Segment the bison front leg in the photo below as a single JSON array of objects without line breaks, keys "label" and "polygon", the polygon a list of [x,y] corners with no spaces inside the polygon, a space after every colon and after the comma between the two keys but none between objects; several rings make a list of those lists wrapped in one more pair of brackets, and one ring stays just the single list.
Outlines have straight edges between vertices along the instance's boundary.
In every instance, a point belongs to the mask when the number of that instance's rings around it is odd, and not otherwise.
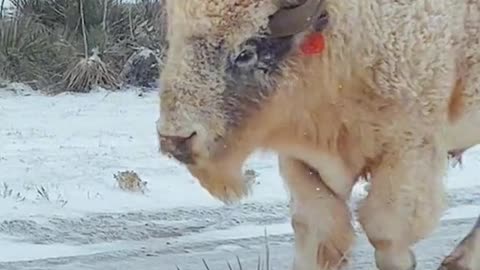
[{"label": "bison front leg", "polygon": [[480,270],[480,217],[478,217],[476,224],[466,237],[461,241],[451,254],[444,259],[439,270]]},{"label": "bison front leg", "polygon": [[319,175],[302,162],[298,160],[286,157],[280,157],[280,171],[291,193],[292,226],[295,234],[295,247],[294,270],[320,270],[341,269],[345,265],[350,247],[354,239],[354,234],[352,226],[350,222],[350,213],[344,200],[337,197],[325,184]]},{"label": "bison front leg", "polygon": [[375,258],[377,267],[381,270],[412,270],[416,268],[416,261],[415,256],[411,249],[412,245],[429,234],[438,223],[444,206],[444,192],[442,178],[447,162],[446,152],[431,144],[425,143],[420,145],[389,152],[382,157],[382,163],[372,171],[371,188],[367,197],[360,207],[359,212],[359,219],[371,243],[375,249]]}]

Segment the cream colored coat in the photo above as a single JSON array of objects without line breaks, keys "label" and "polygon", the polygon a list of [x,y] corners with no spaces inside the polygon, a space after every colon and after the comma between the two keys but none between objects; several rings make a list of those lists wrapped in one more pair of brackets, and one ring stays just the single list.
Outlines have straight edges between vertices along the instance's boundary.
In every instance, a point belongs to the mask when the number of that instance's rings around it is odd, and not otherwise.
[{"label": "cream colored coat", "polygon": [[[201,137],[203,145],[212,145],[213,132],[226,138],[225,149],[220,159],[213,157],[210,148],[197,145],[197,165],[188,167],[190,171],[212,195],[226,202],[238,200],[248,193],[249,188],[240,173],[241,165],[252,151],[263,148],[279,152],[280,170],[292,196],[292,223],[295,230],[295,270],[334,269],[343,264],[353,241],[353,231],[346,203],[353,185],[360,175],[370,175],[371,191],[359,210],[359,219],[370,241],[375,248],[376,264],[382,270],[408,270],[414,265],[414,257],[410,250],[412,245],[430,233],[437,225],[445,205],[442,179],[447,166],[447,152],[467,148],[480,142],[480,2],[471,0],[325,0],[331,23],[325,31],[327,49],[319,56],[306,56],[293,53],[282,65],[283,75],[278,81],[275,93],[267,99],[257,100],[262,108],[251,117],[243,120],[244,126],[230,133],[221,110],[215,107],[216,97],[226,91],[217,79],[211,91],[192,91],[207,83],[195,79],[199,70],[187,55],[189,42],[202,35],[226,39],[225,43],[233,48],[267,22],[267,15],[275,11],[275,5],[269,0],[220,1],[212,0],[168,0],[167,5],[170,15],[170,59],[162,76],[160,133],[177,135],[192,127],[206,131]],[[197,118],[198,113],[211,106],[210,118]]]}]

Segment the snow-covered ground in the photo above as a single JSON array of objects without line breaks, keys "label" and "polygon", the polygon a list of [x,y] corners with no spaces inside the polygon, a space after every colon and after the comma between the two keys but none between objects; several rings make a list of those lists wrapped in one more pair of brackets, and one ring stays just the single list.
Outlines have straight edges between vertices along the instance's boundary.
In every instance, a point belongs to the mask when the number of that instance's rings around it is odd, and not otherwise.
[{"label": "snow-covered ground", "polygon": [[[175,269],[176,264],[186,263],[181,269],[188,269],[189,260],[197,260],[199,264],[191,269],[201,269],[201,257],[219,261],[225,260],[222,254],[253,254],[261,246],[263,234],[267,230],[279,258],[276,265],[288,265],[290,261],[291,233],[288,216],[287,195],[278,174],[275,156],[269,153],[256,154],[248,161],[248,167],[257,171],[258,176],[253,195],[239,205],[225,206],[211,197],[183,167],[159,154],[154,123],[158,116],[158,96],[154,92],[141,95],[133,90],[112,93],[100,90],[87,94],[64,94],[52,97],[13,87],[16,91],[0,88],[0,269],[66,269],[70,270],[91,269],[128,269],[140,264],[142,269]],[[467,151],[462,168],[451,169],[444,180],[448,188],[450,207],[443,217],[445,224],[458,224],[450,240],[455,241],[468,230],[472,219],[480,213],[480,176],[480,146]],[[113,175],[122,170],[135,170],[147,183],[148,191],[144,194],[127,193],[118,187]],[[354,200],[365,195],[360,185],[355,191]],[[450,243],[444,248],[451,249],[454,243]]]}]

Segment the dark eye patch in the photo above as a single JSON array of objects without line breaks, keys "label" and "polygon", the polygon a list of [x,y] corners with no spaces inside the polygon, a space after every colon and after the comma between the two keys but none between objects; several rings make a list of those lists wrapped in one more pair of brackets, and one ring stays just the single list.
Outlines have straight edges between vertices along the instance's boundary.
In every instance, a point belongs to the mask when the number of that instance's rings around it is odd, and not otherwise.
[{"label": "dark eye patch", "polygon": [[277,70],[280,62],[284,59],[292,47],[293,42],[292,37],[273,38],[265,37],[258,37],[247,40],[242,47],[249,47],[254,48],[257,55],[257,62],[247,70],[238,68],[237,63],[242,60],[242,57],[250,57],[250,55],[242,55],[243,52],[239,55],[232,58],[236,61],[230,61],[229,65],[227,65],[227,73],[231,73],[233,76],[241,74],[237,73],[251,73],[256,71],[254,70],[259,70],[269,74]]},{"label": "dark eye patch", "polygon": [[253,58],[254,56],[254,52],[247,50],[246,50],[239,54],[235,60],[235,61],[240,62],[245,62]]},{"label": "dark eye patch", "polygon": [[247,47],[255,48],[257,60],[253,65],[240,66],[236,65],[231,59],[236,57],[229,58],[225,67],[224,81],[226,85],[223,94],[223,105],[230,126],[236,126],[241,124],[243,119],[254,110],[259,109],[261,101],[269,97],[276,89],[276,81],[273,76],[281,73],[280,65],[291,50],[293,46],[293,37],[276,38],[262,37],[257,37],[247,40],[243,45]]},{"label": "dark eye patch", "polygon": [[285,37],[283,38],[259,38],[257,46],[257,53],[259,58],[259,62],[264,64],[265,66],[269,68],[269,71],[273,71],[277,68],[279,63],[283,60],[291,49],[293,41],[291,37]]},{"label": "dark eye patch", "polygon": [[258,56],[257,51],[255,46],[247,45],[245,46],[244,46],[242,51],[238,54],[237,54],[233,60],[234,64],[238,67],[243,67],[248,68],[255,64],[258,59]]}]

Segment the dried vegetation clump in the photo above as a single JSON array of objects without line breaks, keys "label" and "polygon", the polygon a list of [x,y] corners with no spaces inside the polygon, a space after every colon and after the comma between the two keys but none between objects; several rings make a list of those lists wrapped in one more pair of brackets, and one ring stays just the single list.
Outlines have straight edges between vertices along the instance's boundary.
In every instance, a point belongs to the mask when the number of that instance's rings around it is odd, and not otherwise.
[{"label": "dried vegetation clump", "polygon": [[116,173],[118,174],[114,174],[114,179],[115,178],[120,189],[124,190],[124,191],[136,193],[140,193],[144,194],[147,190],[147,182],[142,180],[135,171],[123,171],[121,172]]},{"label": "dried vegetation clump", "polygon": [[[166,28],[166,15],[163,0],[138,0],[134,1],[110,0],[11,0],[12,7],[7,9],[0,0],[0,79],[9,81],[26,83],[35,89],[45,89],[55,93],[66,91],[87,92],[96,86],[114,90],[124,85],[152,88],[159,76],[168,45],[165,38]],[[139,76],[139,68],[144,75]]]}]

